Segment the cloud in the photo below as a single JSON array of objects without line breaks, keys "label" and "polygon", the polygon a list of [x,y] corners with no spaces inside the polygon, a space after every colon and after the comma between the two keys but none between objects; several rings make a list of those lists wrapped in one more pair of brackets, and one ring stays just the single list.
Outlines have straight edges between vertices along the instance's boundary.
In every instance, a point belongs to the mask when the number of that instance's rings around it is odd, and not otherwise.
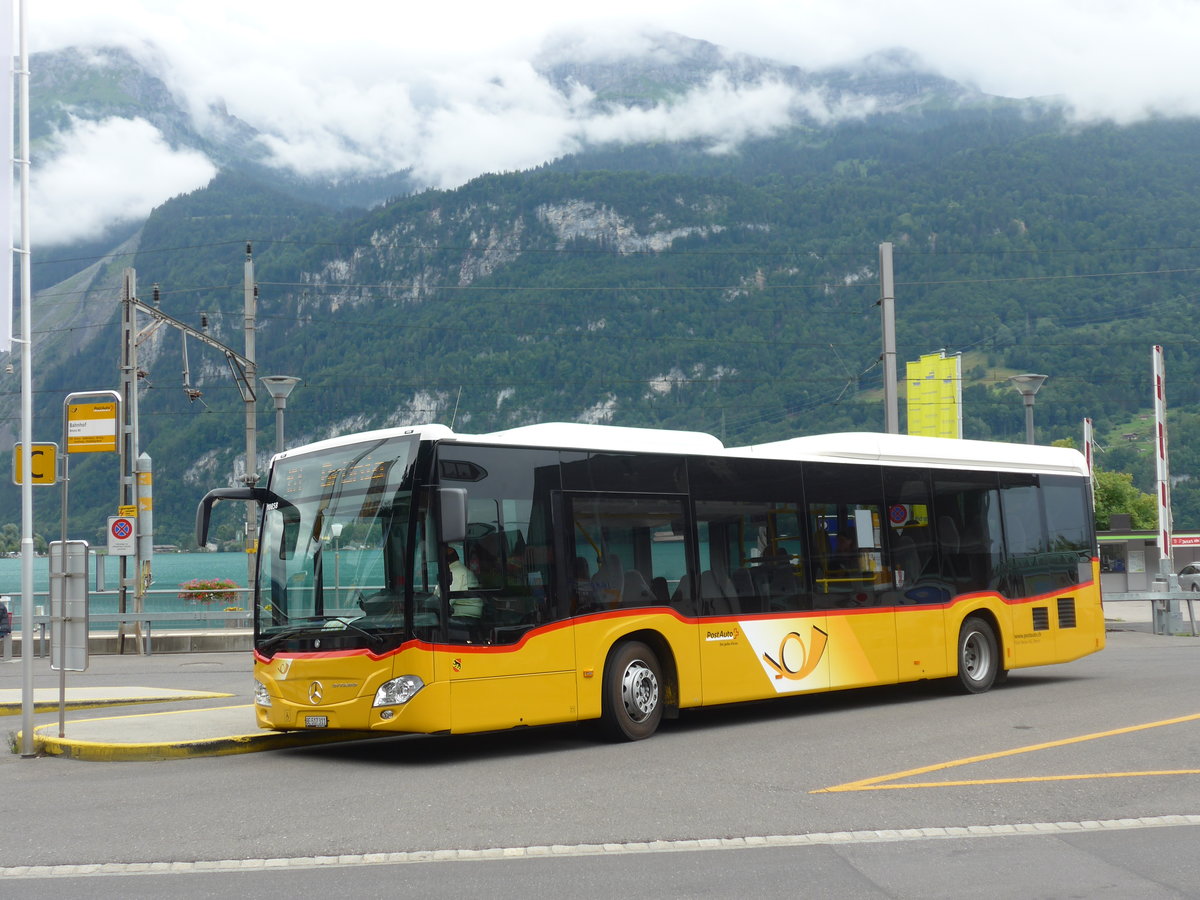
[{"label": "cloud", "polygon": [[[1004,96],[1062,95],[1093,114],[1200,113],[1200,100],[1189,88],[1200,79],[1200,55],[1194,52],[1195,35],[1200,34],[1200,2],[1178,0],[908,0],[901,9],[891,0],[728,0],[607,0],[602,4],[565,4],[557,0],[524,0],[515,6],[472,0],[449,4],[398,4],[388,0],[346,0],[333,7],[325,0],[209,0],[202,4],[182,4],[175,0],[59,0],[35,8],[28,23],[35,50],[101,42],[142,49],[152,41],[171,62],[173,86],[200,110],[222,97],[236,114],[264,123],[284,113],[329,114],[334,98],[386,84],[414,84],[443,75],[532,59],[550,35],[567,28],[588,36],[573,49],[595,55],[613,50],[636,51],[644,29],[666,30],[810,69],[843,64],[881,50],[903,46],[917,53],[937,71]],[[296,106],[306,96],[317,104]]]},{"label": "cloud", "polygon": [[777,81],[767,80],[748,86],[733,85],[724,75],[716,74],[704,85],[674,100],[661,102],[650,108],[615,109],[605,114],[592,117],[581,123],[580,133],[589,143],[628,142],[713,140],[713,150],[728,151],[749,138],[766,136],[785,128],[802,112],[823,122],[849,117],[860,117],[874,108],[869,101],[857,106],[832,104],[817,91],[801,92]]},{"label": "cloud", "polygon": [[[128,48],[158,71],[201,129],[217,126],[210,113],[218,104],[259,131],[272,164],[301,173],[337,176],[410,170],[423,183],[449,188],[483,172],[527,168],[596,142],[699,139],[724,152],[750,136],[769,134],[800,112],[824,121],[866,113],[869,108],[836,108],[825,97],[770,80],[738,86],[719,78],[649,108],[607,106],[581,88],[564,95],[538,74],[533,61],[556,50],[574,61],[611,59],[648,50],[646,31],[669,31],[810,70],[846,64],[897,46],[912,50],[931,70],[1003,97],[1056,96],[1071,104],[1080,118],[1128,122],[1151,115],[1200,115],[1200,57],[1191,46],[1200,30],[1200,3],[1190,0],[911,0],[899,7],[890,0],[610,0],[602,4],[564,4],[557,0],[524,0],[515,7],[477,0],[417,6],[382,0],[261,0],[251,4],[222,0],[183,5],[174,0],[57,0],[38,6],[28,22],[33,49],[112,44]],[[72,214],[42,213],[43,229],[53,235],[81,234],[203,183],[212,168],[200,155],[171,151],[146,123],[79,125],[62,142],[68,154],[37,173],[46,195],[79,208]],[[111,140],[121,127],[141,130],[141,143]],[[582,36],[565,43],[548,40],[565,32]]]},{"label": "cloud", "polygon": [[155,126],[141,119],[111,118],[99,121],[74,120],[72,129],[56,137],[57,154],[42,166],[35,157],[31,173],[30,196],[32,238],[37,245],[57,245],[100,236],[108,227],[127,221],[145,218],[156,205],[173,196],[204,186],[216,173],[216,168],[201,152],[171,149]]}]

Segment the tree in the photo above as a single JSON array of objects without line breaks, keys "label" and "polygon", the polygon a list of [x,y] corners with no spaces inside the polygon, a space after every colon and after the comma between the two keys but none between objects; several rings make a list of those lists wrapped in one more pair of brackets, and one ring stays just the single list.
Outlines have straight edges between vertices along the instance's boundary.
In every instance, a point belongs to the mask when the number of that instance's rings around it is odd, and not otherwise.
[{"label": "tree", "polygon": [[1102,531],[1109,530],[1112,514],[1130,514],[1132,528],[1140,530],[1157,528],[1157,505],[1153,495],[1141,492],[1133,486],[1133,477],[1130,473],[1108,471],[1096,469],[1094,473],[1095,514],[1096,529]]},{"label": "tree", "polygon": [[[21,542],[22,538],[20,526],[14,523],[7,523],[0,528],[0,554],[11,555],[18,555],[22,549]],[[49,546],[41,534],[34,534],[34,550],[38,553],[45,553]]]}]

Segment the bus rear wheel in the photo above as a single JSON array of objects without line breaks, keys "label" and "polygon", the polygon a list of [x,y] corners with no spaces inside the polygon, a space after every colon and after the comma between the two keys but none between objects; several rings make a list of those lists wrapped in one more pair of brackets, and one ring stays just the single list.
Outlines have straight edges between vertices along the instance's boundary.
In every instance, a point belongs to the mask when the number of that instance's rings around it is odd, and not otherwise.
[{"label": "bus rear wheel", "polygon": [[655,732],[662,718],[664,707],[664,687],[659,659],[651,647],[639,641],[630,641],[620,645],[615,649],[606,666],[602,710],[601,729],[612,740],[631,741],[647,738]]},{"label": "bus rear wheel", "polygon": [[998,643],[994,629],[988,621],[980,617],[970,616],[963,622],[958,641],[958,682],[963,691],[970,693],[981,693],[990,689],[996,681],[1000,665]]}]

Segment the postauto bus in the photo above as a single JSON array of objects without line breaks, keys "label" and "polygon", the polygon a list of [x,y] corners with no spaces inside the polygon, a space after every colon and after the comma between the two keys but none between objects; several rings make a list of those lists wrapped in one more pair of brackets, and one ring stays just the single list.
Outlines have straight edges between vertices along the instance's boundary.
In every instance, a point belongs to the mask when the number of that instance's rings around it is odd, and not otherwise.
[{"label": "postauto bus", "polygon": [[439,424],[344,435],[276,455],[265,487],[212,490],[198,506],[197,537],[204,545],[212,506],[219,500],[257,500],[262,515],[254,619],[255,701],[259,726],[275,730],[318,729],[420,733],[462,733],[592,719],[614,739],[643,739],[684,708],[927,679],[948,679],[966,692],[985,692],[1014,669],[1069,661],[1102,649],[1105,639],[1088,475],[1083,456],[1070,449],[865,433],[831,434],[730,449],[707,434],[574,424],[542,424],[482,435],[458,434]]}]

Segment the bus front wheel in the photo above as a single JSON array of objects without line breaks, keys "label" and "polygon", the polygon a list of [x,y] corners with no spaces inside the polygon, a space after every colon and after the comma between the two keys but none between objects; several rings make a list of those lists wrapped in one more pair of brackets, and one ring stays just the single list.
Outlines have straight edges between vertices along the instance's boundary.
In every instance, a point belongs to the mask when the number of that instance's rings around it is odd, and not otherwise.
[{"label": "bus front wheel", "polygon": [[970,616],[963,622],[958,641],[958,683],[964,691],[970,693],[981,693],[990,689],[996,681],[1000,665],[998,643],[994,629],[988,621],[980,617]]},{"label": "bus front wheel", "polygon": [[601,726],[606,736],[614,740],[632,741],[647,738],[655,732],[662,718],[664,706],[664,685],[659,660],[652,648],[638,640],[620,644],[613,652],[605,669]]}]

